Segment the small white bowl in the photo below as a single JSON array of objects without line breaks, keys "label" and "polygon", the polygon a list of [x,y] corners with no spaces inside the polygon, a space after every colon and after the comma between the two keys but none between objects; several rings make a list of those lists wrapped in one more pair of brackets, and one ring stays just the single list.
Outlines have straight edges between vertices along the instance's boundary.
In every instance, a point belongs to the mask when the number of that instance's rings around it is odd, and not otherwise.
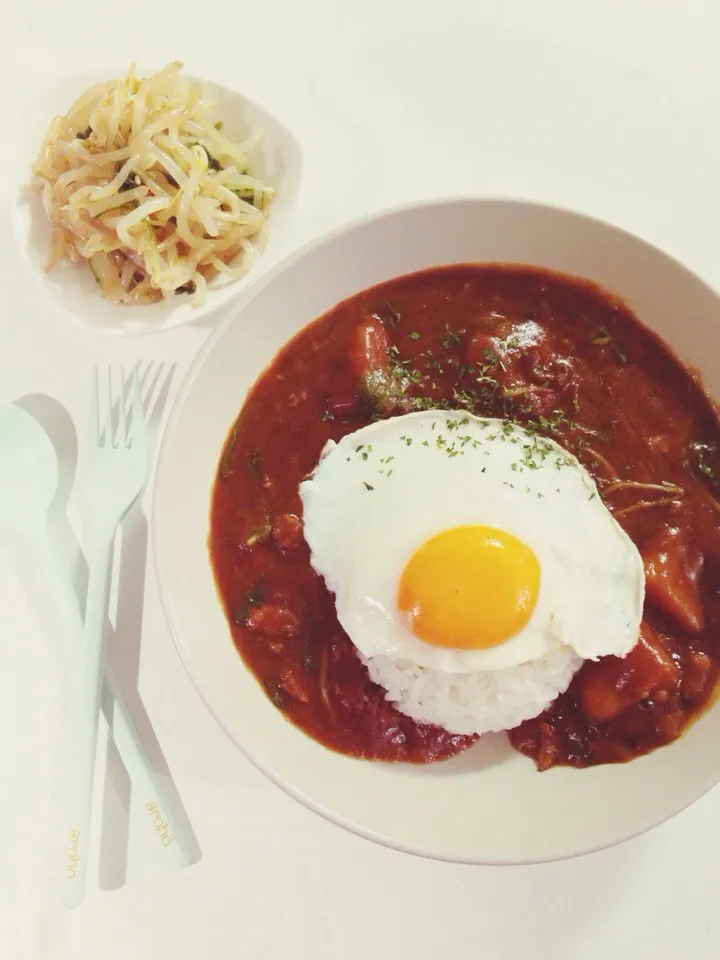
[{"label": "small white bowl", "polygon": [[263,140],[249,155],[251,169],[262,181],[276,188],[276,195],[269,208],[266,234],[258,243],[258,256],[245,275],[233,283],[217,278],[209,284],[207,297],[203,306],[193,307],[188,296],[178,295],[156,304],[140,305],[115,304],[103,298],[88,266],[61,262],[47,273],[44,268],[50,247],[51,229],[39,195],[22,188],[31,180],[31,167],[52,117],[67,111],[77,97],[93,84],[125,74],[126,67],[112,71],[81,74],[66,78],[46,91],[45,96],[23,106],[17,163],[17,191],[11,214],[15,234],[23,259],[39,287],[56,305],[86,326],[103,333],[114,334],[152,333],[190,322],[197,322],[224,305],[261,272],[263,259],[271,263],[280,253],[298,199],[302,166],[301,148],[296,138],[278,118],[261,105],[228,88],[183,73],[183,77],[201,86],[205,97],[215,102],[213,113],[224,122],[224,131],[232,138],[242,139],[259,127],[264,131]]},{"label": "small white bowl", "polygon": [[421,766],[361,761],[328,750],[296,728],[273,706],[236,651],[218,598],[208,555],[209,504],[219,456],[225,438],[252,385],[282,345],[310,321],[346,297],[389,278],[439,264],[488,261],[533,264],[591,279],[618,295],[687,362],[700,371],[712,396],[720,397],[720,297],[693,274],[658,249],[614,227],[574,213],[524,202],[470,199],[421,204],[377,215],[339,230],[297,252],[260,281],[207,341],[180,391],[163,438],[156,477],[152,521],[155,559],[163,602],[179,651],[199,692],[224,729],[258,767],[293,796],[327,818],[366,837],[404,850],[446,860],[493,864],[523,863],[569,857],[613,844],[656,825],[683,808],[720,780],[720,703],[715,704],[677,742],[628,763],[580,770],[560,766],[539,774],[530,760],[511,749],[504,736],[485,736],[464,754],[445,762]]}]

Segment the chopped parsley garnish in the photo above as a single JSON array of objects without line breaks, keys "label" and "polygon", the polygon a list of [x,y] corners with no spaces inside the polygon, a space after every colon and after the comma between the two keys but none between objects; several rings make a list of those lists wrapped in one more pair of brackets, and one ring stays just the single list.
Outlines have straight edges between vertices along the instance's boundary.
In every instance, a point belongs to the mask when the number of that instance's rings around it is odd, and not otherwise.
[{"label": "chopped parsley garnish", "polygon": [[489,347],[485,347],[483,352],[487,366],[493,368],[500,366],[504,369],[500,356]]},{"label": "chopped parsley garnish", "polygon": [[255,527],[247,538],[245,542],[247,546],[254,546],[262,542],[268,538],[271,532],[271,524],[269,518],[266,517],[261,524]]},{"label": "chopped parsley garnish", "polygon": [[688,451],[687,464],[690,471],[709,481],[713,487],[717,487],[718,482],[715,465],[717,460],[717,441],[702,442],[696,441],[688,444]]},{"label": "chopped parsley garnish", "polygon": [[243,593],[239,606],[231,613],[231,619],[236,623],[242,623],[247,619],[251,607],[261,604],[263,600],[263,586],[261,581],[253,587],[246,589]]},{"label": "chopped parsley garnish", "polygon": [[248,458],[247,465],[250,472],[256,479],[260,477],[260,450],[256,448],[250,455]]},{"label": "chopped parsley garnish", "polygon": [[451,330],[448,323],[445,324],[446,334],[439,338],[440,346],[444,349],[448,349],[454,346],[459,346],[462,344],[462,340],[459,334]]}]

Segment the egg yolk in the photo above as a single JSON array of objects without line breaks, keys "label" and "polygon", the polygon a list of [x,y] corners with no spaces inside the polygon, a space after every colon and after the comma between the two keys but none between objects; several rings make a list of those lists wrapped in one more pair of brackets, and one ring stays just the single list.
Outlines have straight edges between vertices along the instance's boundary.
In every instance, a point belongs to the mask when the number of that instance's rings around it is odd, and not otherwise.
[{"label": "egg yolk", "polygon": [[403,571],[398,586],[397,605],[407,617],[413,634],[427,643],[439,646],[471,649],[495,647],[514,636],[529,620],[537,600],[540,570],[536,556],[526,544],[507,532],[483,525],[466,525],[445,530],[429,539],[414,552]]}]

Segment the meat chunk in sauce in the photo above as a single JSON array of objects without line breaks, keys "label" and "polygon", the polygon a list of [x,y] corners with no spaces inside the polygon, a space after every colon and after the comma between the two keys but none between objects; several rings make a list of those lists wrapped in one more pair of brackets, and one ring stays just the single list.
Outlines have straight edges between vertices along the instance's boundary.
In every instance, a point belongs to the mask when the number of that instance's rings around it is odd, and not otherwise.
[{"label": "meat chunk in sauce", "polygon": [[279,604],[264,603],[250,608],[247,618],[247,626],[252,632],[261,634],[275,640],[295,634],[299,627],[299,619],[297,615],[285,607]]},{"label": "meat chunk in sauce", "polygon": [[706,695],[708,683],[711,677],[712,661],[706,653],[690,649],[687,655],[682,676],[681,690],[683,698],[690,703],[698,702]]},{"label": "meat chunk in sauce", "polygon": [[579,677],[579,699],[584,714],[592,723],[603,724],[614,719],[625,710],[641,702],[652,694],[667,698],[680,681],[680,671],[658,636],[648,624],[643,623],[639,641],[625,658],[606,656],[596,663],[590,664]]},{"label": "meat chunk in sauce", "polygon": [[700,550],[689,542],[686,529],[662,523],[644,552],[647,600],[669,615],[683,630],[695,633],[704,628],[704,614],[700,593],[700,577],[703,566],[703,556]]},{"label": "meat chunk in sauce", "polygon": [[271,532],[275,543],[283,550],[288,550],[302,543],[303,537],[302,522],[298,516],[292,513],[287,513],[276,517],[272,524]]},{"label": "meat chunk in sauce", "polygon": [[568,358],[554,355],[542,330],[532,320],[515,325],[504,320],[495,329],[481,329],[474,332],[469,339],[466,351],[466,361],[479,367],[482,377],[497,385],[498,395],[505,401],[519,401],[524,411],[535,416],[547,416],[567,402],[573,403],[576,393],[572,364]]},{"label": "meat chunk in sauce", "polygon": [[359,391],[374,411],[388,416],[394,412],[408,412],[412,407],[404,394],[406,384],[401,371],[397,377],[391,368],[389,357],[391,342],[388,332],[382,322],[376,317],[366,313],[353,332],[350,356],[351,364],[357,380]]}]

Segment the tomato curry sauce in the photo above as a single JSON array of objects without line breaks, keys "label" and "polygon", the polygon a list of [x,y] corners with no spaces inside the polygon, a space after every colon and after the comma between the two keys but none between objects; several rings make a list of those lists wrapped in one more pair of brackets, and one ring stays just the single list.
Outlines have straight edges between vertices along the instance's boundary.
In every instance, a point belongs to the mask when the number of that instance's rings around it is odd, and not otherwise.
[{"label": "tomato curry sauce", "polygon": [[569,688],[545,713],[510,732],[511,743],[545,769],[555,764],[587,765],[628,760],[676,738],[711,698],[720,669],[720,512],[716,414],[695,378],[623,304],[590,283],[530,267],[471,265],[432,269],[396,279],[345,300],[297,334],[279,353],[251,390],[226,443],[218,469],[212,504],[210,550],[218,587],[237,648],[274,703],[294,723],[327,746],[357,757],[424,762],[450,757],[476,740],[412,721],[385,700],[385,690],[373,684],[336,617],[333,597],[312,569],[302,531],[299,482],[314,469],[324,445],[375,420],[421,409],[447,408],[512,419],[540,435],[552,437],[576,455],[594,477],[604,502],[641,551],[646,567],[646,600],[640,642],[626,658],[607,657],[584,663]]}]

